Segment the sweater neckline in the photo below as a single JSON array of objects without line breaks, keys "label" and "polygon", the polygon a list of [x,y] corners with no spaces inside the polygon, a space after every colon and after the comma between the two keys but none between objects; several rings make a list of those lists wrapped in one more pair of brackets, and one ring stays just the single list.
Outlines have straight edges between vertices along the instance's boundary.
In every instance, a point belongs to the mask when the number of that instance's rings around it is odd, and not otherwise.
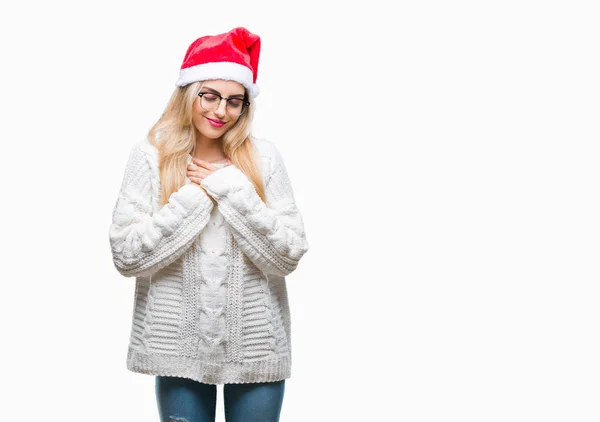
[{"label": "sweater neckline", "polygon": [[[218,162],[211,162],[209,163],[217,167],[223,167],[226,165],[226,161],[225,162],[221,161],[216,161]],[[190,155],[192,154],[188,154],[188,164],[192,162],[192,158],[194,158]],[[226,160],[228,159],[224,159]]]}]

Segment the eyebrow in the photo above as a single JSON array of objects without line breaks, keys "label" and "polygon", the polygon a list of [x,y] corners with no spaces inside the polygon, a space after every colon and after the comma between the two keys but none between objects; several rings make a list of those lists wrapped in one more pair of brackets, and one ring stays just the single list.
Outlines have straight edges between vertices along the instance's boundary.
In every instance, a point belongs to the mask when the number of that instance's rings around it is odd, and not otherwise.
[{"label": "eyebrow", "polygon": [[[223,95],[218,91],[212,88],[205,86],[204,85],[203,89],[206,89],[221,96]],[[227,98],[238,98],[243,99],[245,95],[243,94],[236,94],[229,97]]]}]

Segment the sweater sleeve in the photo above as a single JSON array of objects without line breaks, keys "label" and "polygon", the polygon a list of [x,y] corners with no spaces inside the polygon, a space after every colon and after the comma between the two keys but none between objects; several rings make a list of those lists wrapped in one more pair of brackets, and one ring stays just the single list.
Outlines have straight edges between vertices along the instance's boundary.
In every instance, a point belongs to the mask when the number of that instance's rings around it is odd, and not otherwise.
[{"label": "sweater sleeve", "polygon": [[305,235],[303,219],[296,205],[292,188],[283,160],[277,149],[273,146],[269,178],[266,185],[267,205],[262,201],[251,182],[243,172],[233,165],[217,170],[203,180],[201,184],[217,202],[217,206],[231,228],[235,240],[240,248],[255,265],[265,273],[286,276],[295,270],[301,258],[308,249],[308,243]]},{"label": "sweater sleeve", "polygon": [[213,205],[211,199],[197,186],[186,184],[170,196],[167,203],[157,211],[153,211],[153,186],[159,186],[158,170],[153,171],[146,153],[137,144],[130,153],[119,194],[113,210],[112,221],[109,230],[109,237],[114,265],[121,274],[127,277],[149,275],[170,264],[183,254],[208,222]]}]

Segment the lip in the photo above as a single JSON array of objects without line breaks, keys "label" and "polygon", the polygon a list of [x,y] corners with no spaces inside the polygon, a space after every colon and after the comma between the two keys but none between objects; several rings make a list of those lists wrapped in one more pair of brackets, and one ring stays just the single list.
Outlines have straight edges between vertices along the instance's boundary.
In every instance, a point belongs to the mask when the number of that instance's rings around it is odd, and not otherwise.
[{"label": "lip", "polygon": [[225,124],[225,122],[220,120],[216,120],[208,118],[206,118],[213,127],[219,128],[224,126]]}]

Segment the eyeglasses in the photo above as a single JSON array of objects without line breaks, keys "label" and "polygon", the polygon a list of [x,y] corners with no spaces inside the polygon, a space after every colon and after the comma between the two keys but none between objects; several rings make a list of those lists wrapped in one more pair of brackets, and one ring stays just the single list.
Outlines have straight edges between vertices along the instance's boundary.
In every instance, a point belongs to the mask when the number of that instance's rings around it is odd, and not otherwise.
[{"label": "eyeglasses", "polygon": [[200,104],[202,108],[208,111],[214,111],[219,107],[221,100],[226,100],[226,109],[227,113],[233,116],[238,116],[244,113],[244,112],[250,104],[250,102],[240,98],[226,98],[214,93],[205,92],[201,92],[197,94],[201,99]]}]

